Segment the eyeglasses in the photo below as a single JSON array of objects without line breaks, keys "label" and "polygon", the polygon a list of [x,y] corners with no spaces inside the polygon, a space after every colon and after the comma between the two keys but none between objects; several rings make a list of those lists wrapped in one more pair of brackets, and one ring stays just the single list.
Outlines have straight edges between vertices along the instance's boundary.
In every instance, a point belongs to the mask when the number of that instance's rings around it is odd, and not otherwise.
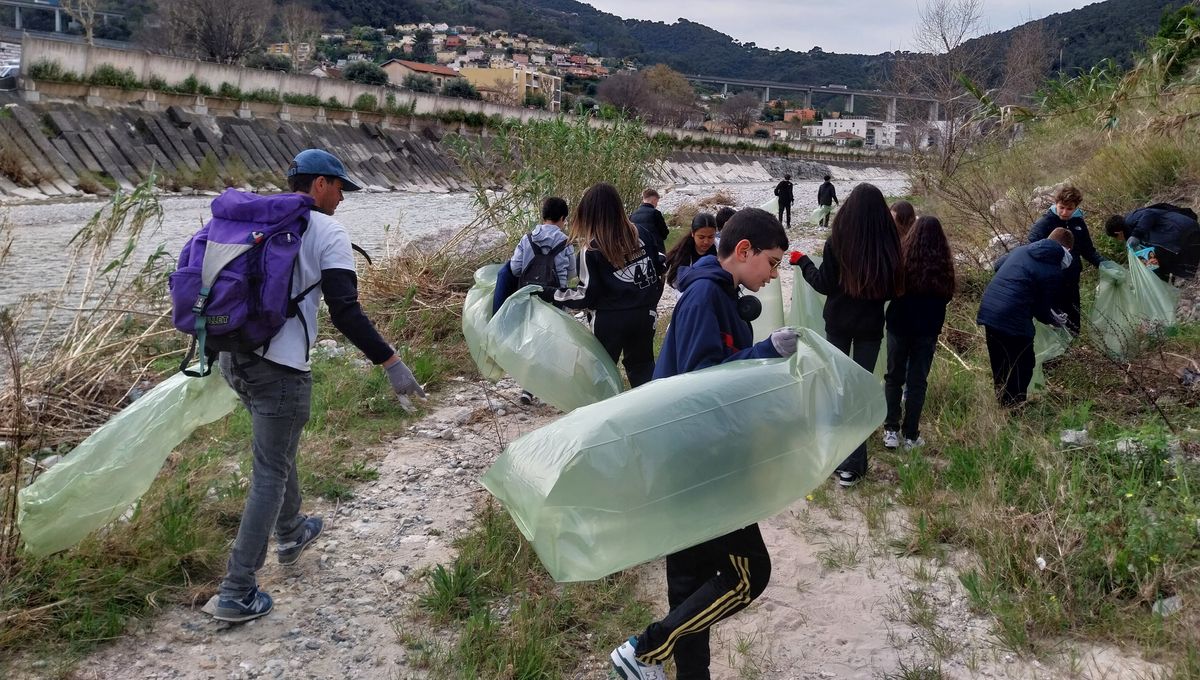
[{"label": "eyeglasses", "polygon": [[777,271],[782,263],[782,258],[769,257],[768,260],[772,271]]}]

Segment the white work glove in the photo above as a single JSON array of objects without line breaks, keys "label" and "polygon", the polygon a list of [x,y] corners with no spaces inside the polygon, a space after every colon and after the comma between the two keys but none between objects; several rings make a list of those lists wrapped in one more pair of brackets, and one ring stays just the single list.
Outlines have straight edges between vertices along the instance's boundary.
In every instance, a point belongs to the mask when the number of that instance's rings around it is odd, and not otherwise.
[{"label": "white work glove", "polygon": [[795,329],[791,327],[783,327],[772,332],[769,338],[776,352],[782,357],[790,357],[797,351],[797,333]]},{"label": "white work glove", "polygon": [[395,363],[385,369],[392,388],[400,399],[402,406],[409,410],[413,409],[409,397],[414,396],[424,399],[426,394],[409,368],[405,365],[403,361],[398,359]]},{"label": "white work glove", "polygon": [[1053,319],[1056,326],[1059,327],[1064,327],[1067,325],[1069,318],[1067,313],[1051,310],[1050,314]]}]

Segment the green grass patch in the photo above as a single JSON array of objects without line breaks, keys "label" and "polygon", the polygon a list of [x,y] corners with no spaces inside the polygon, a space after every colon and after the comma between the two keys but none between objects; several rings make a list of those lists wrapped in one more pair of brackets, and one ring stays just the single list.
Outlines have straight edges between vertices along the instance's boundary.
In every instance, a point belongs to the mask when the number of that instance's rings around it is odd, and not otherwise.
[{"label": "green grass patch", "polygon": [[475,527],[454,542],[458,554],[453,563],[435,567],[426,573],[419,602],[420,615],[435,627],[420,634],[401,633],[401,639],[415,655],[418,664],[436,676],[469,679],[566,677],[587,656],[606,652],[626,637],[641,630],[651,619],[650,607],[636,598],[636,577],[628,571],[589,583],[554,584],[509,516],[491,499],[478,508]]}]

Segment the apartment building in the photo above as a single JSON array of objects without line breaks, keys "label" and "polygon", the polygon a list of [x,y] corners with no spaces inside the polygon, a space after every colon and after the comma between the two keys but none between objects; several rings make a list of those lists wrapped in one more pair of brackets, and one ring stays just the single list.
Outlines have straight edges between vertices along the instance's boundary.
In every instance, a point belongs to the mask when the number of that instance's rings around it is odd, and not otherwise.
[{"label": "apartment building", "polygon": [[529,94],[541,94],[546,98],[548,111],[557,112],[561,110],[562,92],[562,81],[560,77],[525,68],[510,67],[494,68],[467,67],[460,70],[460,75],[473,85],[486,100],[509,105],[522,105]]}]

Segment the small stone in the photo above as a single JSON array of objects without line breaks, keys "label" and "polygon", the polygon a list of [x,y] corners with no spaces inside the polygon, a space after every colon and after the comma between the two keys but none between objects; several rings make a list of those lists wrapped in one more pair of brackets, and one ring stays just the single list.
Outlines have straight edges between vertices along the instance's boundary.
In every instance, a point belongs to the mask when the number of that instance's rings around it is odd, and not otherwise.
[{"label": "small stone", "polygon": [[435,468],[432,472],[433,476],[438,477],[442,477],[446,476],[450,474],[449,470],[445,468]]},{"label": "small stone", "polygon": [[495,412],[497,416],[502,417],[507,415],[507,411],[502,408],[498,408]]},{"label": "small stone", "polygon": [[310,650],[316,650],[320,649],[322,645],[321,641],[314,639],[310,639],[305,642],[305,647]]},{"label": "small stone", "polygon": [[1157,615],[1163,617],[1170,616],[1182,610],[1183,606],[1182,598],[1178,596],[1173,596],[1168,598],[1157,600],[1152,607],[1152,612]]},{"label": "small stone", "polygon": [[1063,430],[1060,434],[1060,442],[1065,445],[1072,446],[1085,446],[1091,444],[1091,439],[1087,429],[1082,429],[1078,430]]},{"label": "small stone", "polygon": [[1128,455],[1132,456],[1140,454],[1144,451],[1144,446],[1136,440],[1131,438],[1118,440],[1115,447],[1117,452],[1124,455]]},{"label": "small stone", "polygon": [[400,571],[394,569],[383,572],[382,579],[387,585],[397,585],[404,581],[404,576]]}]

